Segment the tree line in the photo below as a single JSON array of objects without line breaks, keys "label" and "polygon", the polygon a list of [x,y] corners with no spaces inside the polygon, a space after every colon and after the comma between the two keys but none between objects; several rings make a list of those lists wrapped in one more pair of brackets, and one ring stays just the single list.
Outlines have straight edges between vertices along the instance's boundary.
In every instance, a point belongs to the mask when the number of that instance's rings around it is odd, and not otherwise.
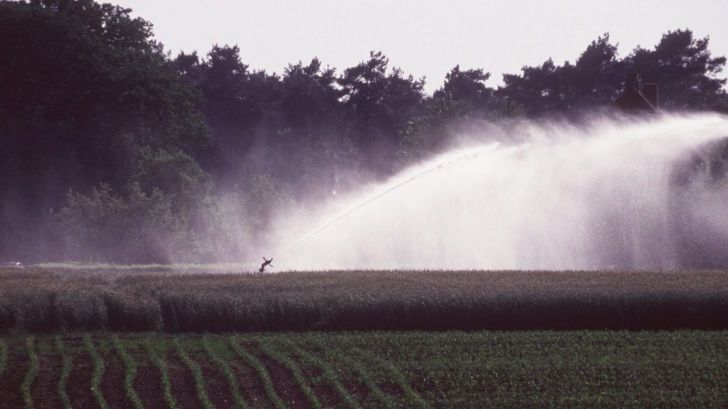
[{"label": "tree line", "polygon": [[653,48],[637,48],[622,58],[607,33],[592,41],[574,62],[556,63],[550,59],[538,66],[524,66],[519,73],[504,75],[502,86],[488,86],[489,73],[483,69],[454,67],[431,96],[424,91],[425,82],[394,67],[382,52],[373,51],[358,64],[339,71],[316,59],[289,65],[279,74],[249,68],[235,45],[214,45],[208,54],[182,53],[172,57],[154,37],[151,24],[122,7],[85,0],[0,1],[0,259],[147,262],[218,260],[222,257],[243,258],[253,242],[259,242],[275,210],[310,200],[325,200],[334,190],[345,191],[354,188],[360,177],[383,178],[444,148],[449,136],[475,129],[483,122],[551,116],[578,117],[583,111],[611,110],[629,72],[638,72],[644,81],[659,84],[661,106],[667,110],[708,110],[728,113],[728,97],[720,74],[727,60],[710,54],[708,38],[696,38],[688,28],[666,32]]}]

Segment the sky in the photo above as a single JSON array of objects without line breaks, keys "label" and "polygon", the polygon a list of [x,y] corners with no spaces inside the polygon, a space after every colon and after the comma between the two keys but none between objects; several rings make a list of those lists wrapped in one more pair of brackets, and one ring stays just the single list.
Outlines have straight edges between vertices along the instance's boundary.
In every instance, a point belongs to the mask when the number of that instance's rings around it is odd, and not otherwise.
[{"label": "sky", "polygon": [[500,1],[486,0],[452,0],[448,1],[412,0],[159,0],[104,0],[133,9],[132,14],[153,22],[155,37],[174,55],[182,51],[205,55],[214,44],[239,45],[242,60],[252,68],[281,73],[289,63],[308,62],[316,56],[326,65],[342,70],[366,59],[372,50],[381,50],[390,60],[390,64],[417,78],[426,77],[426,90],[431,92],[441,86],[448,71],[459,63],[461,69],[482,68],[492,75],[489,85],[500,85],[503,73],[518,73],[523,65],[538,65],[551,57],[557,64],[575,60],[591,41],[608,31],[612,43],[618,43],[620,55],[628,55],[637,45],[651,49],[668,30],[690,28],[699,38],[710,36],[710,49],[715,56],[728,56],[728,0],[563,0],[555,1],[521,0]]}]

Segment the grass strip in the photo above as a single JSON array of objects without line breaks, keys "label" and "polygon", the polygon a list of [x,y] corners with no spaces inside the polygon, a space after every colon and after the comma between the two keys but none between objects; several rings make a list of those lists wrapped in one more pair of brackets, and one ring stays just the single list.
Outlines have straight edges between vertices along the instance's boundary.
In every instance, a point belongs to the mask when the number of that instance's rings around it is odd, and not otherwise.
[{"label": "grass strip", "polygon": [[117,335],[112,335],[112,343],[122,360],[125,366],[124,385],[126,395],[132,405],[136,409],[144,409],[144,405],[138,395],[135,391],[133,385],[137,370],[137,366],[135,361],[132,356],[127,353],[122,343]]},{"label": "grass strip", "polygon": [[420,397],[418,393],[414,390],[401,372],[393,363],[370,352],[365,350],[357,349],[358,353],[372,361],[377,363],[389,372],[396,383],[400,386],[411,403],[416,405],[421,408],[425,409],[429,409],[430,405]]},{"label": "grass strip", "polygon": [[34,344],[35,340],[34,336],[29,336],[26,340],[26,347],[30,362],[28,370],[22,381],[21,390],[26,409],[33,409],[34,405],[31,390],[32,385],[37,375],[39,366],[38,357],[35,351]]},{"label": "grass strip", "polygon": [[369,372],[360,362],[338,348],[327,345],[318,335],[311,339],[312,344],[313,343],[324,352],[328,359],[342,362],[349,368],[353,370],[359,380],[361,380],[368,389],[374,398],[384,404],[386,408],[393,409],[397,406],[391,396],[382,391],[374,380]]},{"label": "grass strip", "polygon": [[178,409],[179,407],[173,395],[171,382],[165,360],[155,351],[150,338],[146,338],[144,342],[144,346],[153,363],[158,369],[160,372],[161,381],[163,392],[163,397],[168,406],[169,409]]},{"label": "grass strip", "polygon": [[215,407],[210,400],[205,389],[205,381],[201,370],[199,366],[186,352],[180,343],[178,337],[174,337],[173,340],[174,345],[177,352],[180,356],[185,364],[191,372],[195,381],[195,386],[198,398],[204,409],[215,409]]},{"label": "grass strip", "polygon": [[246,364],[255,370],[263,383],[266,394],[271,403],[278,409],[287,409],[287,406],[279,396],[275,390],[271,377],[264,365],[254,356],[247,351],[235,338],[235,336],[230,336],[229,341],[231,347],[236,354],[243,359]]},{"label": "grass strip", "polygon": [[258,347],[266,354],[289,370],[290,370],[299,386],[302,390],[306,398],[314,409],[321,409],[321,404],[297,363],[282,351],[272,346],[266,344],[258,340]]},{"label": "grass strip", "polygon": [[4,340],[0,339],[0,374],[1,376],[7,366],[8,348],[6,343]]},{"label": "grass strip", "polygon": [[101,384],[101,380],[105,371],[105,364],[94,346],[93,342],[88,334],[83,334],[83,343],[86,350],[91,356],[93,363],[93,372],[91,382],[91,390],[99,406],[103,409],[109,409],[108,404],[103,396],[100,385]]},{"label": "grass strip", "polygon": [[344,402],[352,409],[359,409],[360,406],[340,381],[338,376],[334,371],[329,364],[316,355],[300,347],[288,337],[285,337],[280,340],[283,342],[301,358],[304,363],[318,368],[322,371],[324,378],[337,392]]},{"label": "grass strip", "polygon": [[234,375],[229,366],[210,345],[210,339],[208,335],[203,335],[202,342],[206,352],[211,360],[214,362],[224,375],[229,385],[236,407],[243,409],[247,409],[248,407],[241,394],[239,388],[238,383]]},{"label": "grass strip", "polygon": [[65,351],[64,345],[61,336],[57,335],[55,338],[55,345],[59,355],[60,355],[62,362],[61,376],[57,385],[57,389],[59,397],[64,409],[73,409],[69,398],[66,392],[68,379],[70,375],[72,367],[72,359]]}]

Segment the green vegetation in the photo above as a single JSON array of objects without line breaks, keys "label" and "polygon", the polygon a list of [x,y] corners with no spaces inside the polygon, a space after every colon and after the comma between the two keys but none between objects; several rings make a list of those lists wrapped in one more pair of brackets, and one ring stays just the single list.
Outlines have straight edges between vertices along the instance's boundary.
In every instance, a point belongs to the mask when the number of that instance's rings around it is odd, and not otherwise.
[{"label": "green vegetation", "polygon": [[26,409],[34,409],[33,397],[31,393],[31,388],[39,370],[38,357],[34,347],[35,337],[29,336],[26,341],[27,354],[29,358],[29,366],[21,386],[23,400],[25,404]]},{"label": "green vegetation", "polygon": [[318,368],[323,372],[323,375],[326,380],[336,391],[349,408],[356,409],[361,407],[341,383],[338,377],[331,367],[322,359],[315,354],[313,354],[301,348],[289,339],[282,339],[285,343],[285,347],[293,352],[301,358],[303,362]]},{"label": "green vegetation", "polygon": [[209,336],[204,336],[202,342],[206,352],[210,360],[215,363],[219,370],[223,373],[225,378],[228,383],[234,402],[238,408],[247,409],[248,407],[241,395],[235,376],[226,361],[218,354],[217,349],[221,348],[223,344],[217,343],[213,346]]},{"label": "green vegetation", "polygon": [[62,364],[61,375],[57,387],[59,397],[64,409],[73,409],[70,400],[66,391],[67,389],[68,378],[72,369],[72,358],[66,353],[62,337],[59,335],[55,335],[54,340],[58,354],[61,358]]},{"label": "green vegetation", "polygon": [[375,366],[379,366],[384,369],[402,390],[404,393],[409,405],[425,409],[429,408],[429,406],[410,385],[398,368],[390,362],[379,357],[368,351],[354,350],[354,354],[363,356],[367,360],[374,363]]},{"label": "green vegetation", "polygon": [[328,345],[329,339],[324,334],[311,339],[312,344],[317,347],[321,354],[325,354],[328,359],[344,363],[344,365],[352,370],[357,378],[365,385],[376,400],[384,405],[387,409],[391,409],[395,407],[394,401],[387,395],[383,392],[372,378],[368,370],[358,361],[345,354],[337,353],[337,349],[332,345]]},{"label": "green vegetation", "polygon": [[139,397],[134,390],[133,384],[137,369],[136,363],[133,357],[127,353],[123,344],[117,336],[112,336],[112,342],[114,347],[118,352],[124,364],[125,369],[124,384],[125,393],[134,408],[135,409],[145,409]]},{"label": "green vegetation", "polygon": [[266,354],[289,370],[292,374],[296,382],[303,392],[307,400],[314,409],[321,409],[321,404],[312,389],[309,383],[297,364],[288,356],[274,347],[267,344],[267,342],[258,341],[259,348]]},{"label": "green vegetation", "polygon": [[[176,409],[180,407],[177,402],[172,391],[172,387],[168,369],[164,357],[167,349],[163,349],[161,358],[154,344],[158,347],[160,343],[153,342],[153,338],[149,337],[144,340],[144,348],[148,356],[160,372],[163,393],[163,397],[169,409]],[[164,348],[164,344],[160,346]]]},{"label": "green vegetation", "polygon": [[447,330],[630,329],[728,329],[728,272],[715,271],[675,272],[603,272],[353,271],[263,274],[201,274],[123,270],[98,272],[29,268],[24,270],[0,270],[0,332],[17,331],[39,332],[100,330],[121,331],[209,332],[336,330]]},{"label": "green vegetation", "polygon": [[215,407],[210,400],[205,388],[205,380],[198,364],[188,355],[179,339],[181,338],[174,338],[173,342],[175,350],[192,374],[194,379],[197,396],[200,402],[205,409],[215,409]]},{"label": "green vegetation", "polygon": [[[120,346],[138,363],[150,358],[149,349],[183,351],[166,356],[173,367],[190,367],[185,361],[194,353],[196,366],[214,365],[215,359],[204,353],[205,345],[223,356],[230,368],[247,368],[251,371],[237,371],[235,381],[238,386],[246,385],[245,393],[252,407],[281,409],[289,406],[277,396],[297,396],[304,400],[304,384],[314,385],[310,390],[323,407],[395,408],[400,407],[473,408],[560,408],[583,407],[618,408],[673,408],[677,407],[724,408],[728,403],[724,380],[728,378],[728,333],[721,331],[624,332],[604,331],[550,332],[401,332],[202,335],[113,334],[112,343]],[[28,389],[28,376],[20,377],[7,371],[0,375],[0,395],[9,402],[20,402]],[[99,384],[111,408],[130,404],[123,382],[113,383],[95,381],[94,391],[85,386],[82,393],[96,397]],[[9,346],[11,356],[21,356],[58,338],[14,335],[2,338]],[[97,355],[107,368],[102,378],[123,372],[127,364],[105,351]],[[346,394],[315,384],[314,379],[327,377],[313,361],[330,369],[332,378],[337,379]],[[137,392],[144,407],[155,407],[153,402],[163,402],[167,390],[155,389],[152,396]],[[226,396],[210,395],[208,404],[217,407],[230,407],[236,400],[228,387]],[[36,376],[32,391],[57,390],[57,379]],[[197,371],[175,372],[179,385],[199,385]],[[221,370],[204,374],[206,384],[227,384],[228,376]],[[138,371],[141,383],[156,381],[157,371]],[[286,359],[270,359],[257,348],[261,345]],[[58,337],[66,345],[80,337],[70,334]],[[301,356],[301,361],[287,368],[281,363]],[[168,392],[177,397],[184,391],[170,386]],[[297,382],[294,371],[299,371],[305,382]],[[45,403],[35,399],[35,408],[42,408]],[[262,380],[269,385],[249,388]],[[91,337],[87,334],[83,336],[85,345]],[[49,356],[61,353],[56,347]],[[376,389],[383,397],[373,396]]]},{"label": "green vegetation", "polygon": [[90,387],[95,400],[102,409],[110,409],[103,395],[101,388],[101,381],[106,368],[104,361],[98,353],[95,347],[90,335],[87,334],[83,336],[83,344],[86,351],[91,357],[93,364],[93,370]]},{"label": "green vegetation", "polygon": [[256,372],[263,383],[266,396],[276,409],[285,409],[287,406],[281,399],[276,390],[273,382],[268,371],[262,363],[254,356],[247,351],[234,337],[230,337],[229,341],[232,348],[239,357],[242,358],[246,365],[251,366]]}]

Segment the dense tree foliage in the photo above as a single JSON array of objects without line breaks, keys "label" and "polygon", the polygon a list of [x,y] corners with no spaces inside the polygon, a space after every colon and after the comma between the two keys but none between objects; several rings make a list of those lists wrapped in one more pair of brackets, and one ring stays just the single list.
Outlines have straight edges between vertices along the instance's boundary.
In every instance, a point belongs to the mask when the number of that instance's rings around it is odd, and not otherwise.
[{"label": "dense tree foliage", "polygon": [[[0,3],[0,139],[0,190],[2,194],[0,218],[0,247],[3,253],[30,257],[29,251],[40,241],[57,250],[50,230],[57,211],[64,206],[68,189],[84,192],[102,183],[119,192],[126,191],[138,178],[149,179],[150,171],[142,166],[164,167],[167,154],[186,159],[185,167],[197,167],[192,157],[210,142],[204,120],[198,108],[200,101],[197,90],[184,84],[163,53],[161,45],[153,41],[149,22],[129,16],[130,10],[86,0],[76,1],[45,1],[32,4]],[[173,196],[179,192],[162,192]]]},{"label": "dense tree foliage", "polygon": [[707,39],[696,39],[688,29],[667,32],[653,49],[639,48],[621,59],[607,33],[588,45],[576,61],[559,65],[551,60],[504,76],[502,87],[488,87],[489,72],[455,66],[432,96],[424,93],[424,82],[390,66],[387,56],[374,51],[363,62],[339,72],[316,59],[287,66],[280,75],[250,69],[242,60],[238,46],[214,45],[206,56],[184,53],[172,58],[154,38],[150,22],[130,16],[130,10],[89,0],[34,0],[30,2],[0,2],[0,258],[83,259],[125,261],[199,260],[246,252],[243,242],[256,240],[275,210],[306,200],[323,200],[333,191],[351,189],[355,173],[384,178],[402,166],[430,155],[447,144],[448,136],[477,129],[480,123],[512,117],[553,115],[574,116],[585,110],[611,109],[628,72],[640,73],[644,81],[658,83],[663,109],[728,111],[728,99],[720,73],[727,59],[710,55]]},{"label": "dense tree foliage", "polygon": [[727,110],[724,87],[726,80],[716,77],[722,70],[726,63],[726,57],[712,57],[708,49],[708,39],[695,39],[689,30],[677,30],[664,35],[656,47],[651,50],[638,48],[628,57],[627,62],[635,72],[639,73],[645,81],[654,82],[660,85],[661,105],[667,109],[684,109]]}]

